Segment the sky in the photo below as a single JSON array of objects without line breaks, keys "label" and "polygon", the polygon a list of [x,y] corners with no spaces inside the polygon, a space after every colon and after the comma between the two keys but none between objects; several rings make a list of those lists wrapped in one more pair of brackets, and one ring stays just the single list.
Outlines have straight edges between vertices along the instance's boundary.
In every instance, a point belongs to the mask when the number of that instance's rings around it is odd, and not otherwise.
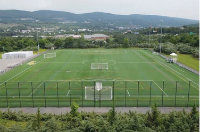
[{"label": "sky", "polygon": [[45,10],[49,10],[64,11],[78,14],[94,12],[103,12],[108,13],[125,15],[136,14],[157,15],[175,17],[191,19],[195,20],[199,20],[199,0],[0,0],[0,10],[6,10],[13,9],[29,11]]}]

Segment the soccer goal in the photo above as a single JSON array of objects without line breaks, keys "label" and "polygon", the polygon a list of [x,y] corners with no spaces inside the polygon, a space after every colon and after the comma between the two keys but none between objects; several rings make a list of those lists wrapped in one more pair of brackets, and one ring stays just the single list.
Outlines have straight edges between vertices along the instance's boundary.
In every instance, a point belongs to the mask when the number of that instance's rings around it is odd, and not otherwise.
[{"label": "soccer goal", "polygon": [[95,87],[94,86],[92,87],[93,86],[88,87],[90,86],[85,87],[85,100],[112,100],[112,87],[110,86],[102,86],[102,82],[96,82]]},{"label": "soccer goal", "polygon": [[108,63],[91,63],[91,69],[108,69]]},{"label": "soccer goal", "polygon": [[56,57],[56,53],[55,52],[53,53],[48,53],[44,54],[44,58],[51,58]]}]

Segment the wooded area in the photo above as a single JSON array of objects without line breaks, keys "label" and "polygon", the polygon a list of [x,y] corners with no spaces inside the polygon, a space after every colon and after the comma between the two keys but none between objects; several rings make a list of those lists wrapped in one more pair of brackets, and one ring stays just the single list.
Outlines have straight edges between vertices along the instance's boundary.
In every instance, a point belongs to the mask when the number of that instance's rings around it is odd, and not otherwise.
[{"label": "wooded area", "polygon": [[[76,39],[71,37],[65,38],[55,39],[54,37],[40,38],[39,39],[37,43],[37,38],[36,34],[33,38],[25,38],[19,37],[15,38],[11,37],[1,37],[0,40],[0,52],[6,52],[24,50],[30,50],[37,51],[38,47],[37,46],[39,43],[40,48],[47,49],[51,49],[49,48],[54,47],[58,49],[71,48],[126,48],[130,47],[149,48],[154,48],[155,51],[160,51],[159,46],[161,41],[162,50],[162,54],[163,53],[169,54],[173,52],[176,53],[178,52],[182,54],[192,54],[194,58],[195,57],[198,58],[199,56],[199,35],[197,34],[182,33],[175,35],[173,33],[180,32],[183,30],[170,28],[165,30],[174,31],[170,34],[166,33],[162,35],[161,39],[161,35],[155,34],[148,35],[142,34],[137,34],[129,33],[123,34],[119,32],[113,33],[110,34],[110,38],[105,41],[85,40],[84,38],[84,34],[82,34],[80,38]],[[197,27],[188,28],[186,27],[187,30],[191,29],[191,31],[196,31]],[[146,30],[141,31],[142,32]]]}]

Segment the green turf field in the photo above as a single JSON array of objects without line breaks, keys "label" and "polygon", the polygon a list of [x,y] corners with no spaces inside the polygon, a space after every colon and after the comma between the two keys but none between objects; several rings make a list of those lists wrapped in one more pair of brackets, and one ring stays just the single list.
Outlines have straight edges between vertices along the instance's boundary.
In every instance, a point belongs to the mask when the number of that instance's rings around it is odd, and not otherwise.
[{"label": "green turf field", "polygon": [[[20,66],[0,76],[0,107],[48,107],[52,106],[57,107],[57,106],[62,107],[69,106],[73,100],[81,106],[85,107],[87,106],[91,107],[95,106],[97,107],[112,106],[114,100],[115,106],[125,106],[129,107],[144,106],[148,106],[153,104],[156,102],[158,106],[192,106],[195,101],[198,106],[199,102],[199,76],[180,67],[174,64],[168,63],[164,59],[148,50],[138,49],[72,49],[70,50],[60,50],[50,51],[49,53],[56,52],[56,57],[44,59],[44,55],[39,56],[31,61]],[[105,65],[98,65],[96,69],[91,69],[91,63],[107,63],[108,69],[102,69]],[[102,82],[103,90],[96,90],[95,88],[96,82]]]}]

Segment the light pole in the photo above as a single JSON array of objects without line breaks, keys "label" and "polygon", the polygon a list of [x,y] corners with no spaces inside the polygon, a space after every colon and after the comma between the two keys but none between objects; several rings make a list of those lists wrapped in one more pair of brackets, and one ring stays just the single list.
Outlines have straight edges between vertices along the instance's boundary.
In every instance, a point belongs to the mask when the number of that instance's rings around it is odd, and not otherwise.
[{"label": "light pole", "polygon": [[160,44],[160,55],[161,53],[161,49],[162,37],[162,24],[163,20],[160,20],[161,24],[161,31]]},{"label": "light pole", "polygon": [[149,45],[150,43],[150,26],[149,28]]},{"label": "light pole", "polygon": [[150,36],[151,24],[149,27],[149,45],[150,43]]},{"label": "light pole", "polygon": [[39,51],[39,47],[38,36],[38,30],[37,32],[37,39],[38,49],[38,53]]}]

